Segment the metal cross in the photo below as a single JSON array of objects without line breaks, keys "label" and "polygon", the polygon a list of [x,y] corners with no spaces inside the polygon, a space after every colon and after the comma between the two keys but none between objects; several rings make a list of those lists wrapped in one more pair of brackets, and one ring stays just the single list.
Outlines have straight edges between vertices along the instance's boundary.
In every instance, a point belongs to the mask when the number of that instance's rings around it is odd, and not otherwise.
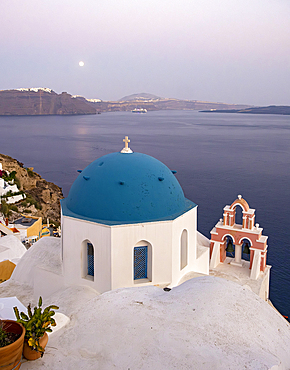
[{"label": "metal cross", "polygon": [[128,149],[128,144],[130,141],[130,139],[128,139],[128,136],[125,136],[125,140],[124,138],[123,141],[125,144],[125,149]]}]

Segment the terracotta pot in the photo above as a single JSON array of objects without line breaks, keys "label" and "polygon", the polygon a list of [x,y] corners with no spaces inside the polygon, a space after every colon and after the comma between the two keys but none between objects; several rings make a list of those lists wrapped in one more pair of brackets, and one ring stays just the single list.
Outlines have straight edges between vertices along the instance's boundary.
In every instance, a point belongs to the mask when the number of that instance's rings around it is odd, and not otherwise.
[{"label": "terracotta pot", "polygon": [[[41,357],[41,353],[32,349],[28,344],[26,340],[24,343],[23,352],[23,356],[28,360],[35,360]],[[46,347],[48,340],[48,336],[46,332],[39,340],[39,343],[41,347],[45,348],[45,345]]]},{"label": "terracotta pot", "polygon": [[0,348],[0,370],[17,370],[20,368],[21,364],[22,355],[24,339],[25,334],[25,330],[23,326],[15,321],[11,320],[1,320],[4,324],[4,329],[10,332],[20,334],[20,338],[14,342],[9,345]]}]

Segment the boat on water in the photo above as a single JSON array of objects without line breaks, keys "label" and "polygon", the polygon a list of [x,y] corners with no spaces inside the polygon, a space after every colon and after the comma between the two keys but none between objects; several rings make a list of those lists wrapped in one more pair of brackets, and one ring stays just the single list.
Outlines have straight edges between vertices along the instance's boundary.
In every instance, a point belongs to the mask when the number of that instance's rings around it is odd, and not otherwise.
[{"label": "boat on water", "polygon": [[143,108],[136,108],[132,110],[132,113],[147,113],[147,109]]}]

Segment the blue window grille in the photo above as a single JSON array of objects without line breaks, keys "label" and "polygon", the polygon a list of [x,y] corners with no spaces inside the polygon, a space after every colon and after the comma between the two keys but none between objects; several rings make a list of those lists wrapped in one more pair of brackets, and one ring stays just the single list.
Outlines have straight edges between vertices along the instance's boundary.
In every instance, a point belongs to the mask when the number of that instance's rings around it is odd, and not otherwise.
[{"label": "blue window grille", "polygon": [[94,248],[92,244],[91,243],[87,243],[87,259],[88,271],[88,275],[93,276],[94,276]]},{"label": "blue window grille", "polygon": [[134,280],[147,278],[147,267],[148,251],[148,247],[146,246],[141,246],[139,247],[135,247],[134,250]]}]

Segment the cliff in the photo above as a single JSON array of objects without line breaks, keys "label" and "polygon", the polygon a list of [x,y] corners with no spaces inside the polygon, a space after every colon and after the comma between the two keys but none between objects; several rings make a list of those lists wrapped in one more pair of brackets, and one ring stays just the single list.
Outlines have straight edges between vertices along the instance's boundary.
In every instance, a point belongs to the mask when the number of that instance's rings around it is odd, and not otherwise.
[{"label": "cliff", "polygon": [[13,158],[3,154],[0,154],[0,161],[4,170],[9,172],[16,171],[16,178],[15,182],[18,186],[19,190],[22,190],[26,195],[26,199],[15,204],[16,207],[10,206],[12,212],[11,219],[18,218],[21,213],[26,213],[29,215],[42,217],[46,221],[47,217],[56,224],[60,223],[60,199],[63,199],[62,189],[53,183],[45,180],[40,175],[33,171],[33,168],[25,168],[22,163]]},{"label": "cliff", "polygon": [[69,94],[65,92],[58,94],[52,90],[47,88],[29,88],[31,89],[4,90],[0,91],[0,115],[72,115],[95,114],[96,110],[92,105],[88,104],[84,101],[74,98]]}]

